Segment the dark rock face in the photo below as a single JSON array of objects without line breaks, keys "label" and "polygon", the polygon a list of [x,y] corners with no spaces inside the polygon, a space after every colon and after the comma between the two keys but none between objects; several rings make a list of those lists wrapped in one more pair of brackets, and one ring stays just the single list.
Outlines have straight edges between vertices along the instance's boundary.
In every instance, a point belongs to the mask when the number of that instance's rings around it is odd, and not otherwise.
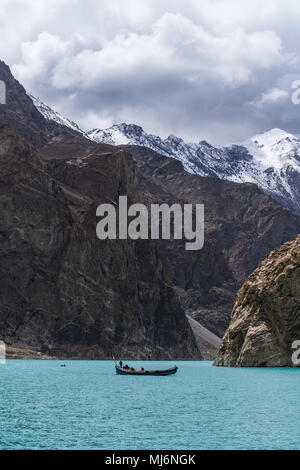
[{"label": "dark rock face", "polygon": [[[138,242],[113,240],[101,241],[96,237],[96,207],[103,202],[117,203],[119,194],[127,194],[131,201],[137,201],[137,171],[132,158],[124,152],[107,146],[84,144],[82,140],[67,141],[57,138],[44,148],[44,164],[40,159],[40,155],[17,134],[10,125],[3,122],[0,126],[0,204],[1,210],[0,243],[0,337],[9,345],[21,348],[35,349],[59,357],[74,357],[109,358],[113,355],[140,358],[201,358],[189,325],[155,247],[151,241]],[[50,159],[52,151],[59,159]]]},{"label": "dark rock face", "polygon": [[141,191],[145,202],[190,203],[205,203],[205,244],[203,250],[193,252],[185,251],[180,241],[159,241],[159,250],[165,265],[168,269],[172,280],[175,285],[183,306],[190,315],[219,336],[223,336],[228,325],[235,294],[247,277],[270,251],[283,243],[296,237],[300,231],[300,217],[292,214],[278,204],[269,196],[263,193],[256,185],[248,183],[238,184],[223,180],[192,175],[183,170],[182,164],[177,160],[160,155],[146,148],[133,146],[126,146],[127,151],[131,153],[138,165]]},{"label": "dark rock face", "polygon": [[224,337],[215,365],[220,366],[272,367],[283,366],[291,367],[297,365],[292,360],[293,351],[292,347],[293,341],[300,341],[300,235],[296,240],[289,242],[270,253],[248,279],[238,293],[234,304],[229,327]]},{"label": "dark rock face", "polygon": [[1,123],[0,132],[0,157],[1,175],[0,179],[1,229],[1,261],[0,265],[1,275],[1,320],[0,324],[1,338],[10,344],[10,340],[25,343],[33,337],[40,337],[41,342],[48,324],[52,322],[58,314],[57,300],[59,296],[58,279],[60,263],[68,241],[73,221],[63,193],[53,179],[46,174],[36,154],[30,146],[21,139],[9,125]]}]

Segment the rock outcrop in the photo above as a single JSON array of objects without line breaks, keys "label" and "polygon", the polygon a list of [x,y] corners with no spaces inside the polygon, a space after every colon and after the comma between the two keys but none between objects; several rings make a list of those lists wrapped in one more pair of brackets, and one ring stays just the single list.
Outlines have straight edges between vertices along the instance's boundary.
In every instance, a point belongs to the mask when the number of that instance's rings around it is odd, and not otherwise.
[{"label": "rock outcrop", "polygon": [[57,359],[53,356],[50,356],[39,351],[21,348],[16,348],[8,346],[6,349],[6,359],[31,359],[44,360]]},{"label": "rock outcrop", "polygon": [[300,236],[295,240],[287,243],[271,252],[250,276],[239,291],[234,304],[229,326],[224,337],[215,365],[220,366],[270,367],[291,366],[297,365],[292,362],[292,344],[300,339]]}]

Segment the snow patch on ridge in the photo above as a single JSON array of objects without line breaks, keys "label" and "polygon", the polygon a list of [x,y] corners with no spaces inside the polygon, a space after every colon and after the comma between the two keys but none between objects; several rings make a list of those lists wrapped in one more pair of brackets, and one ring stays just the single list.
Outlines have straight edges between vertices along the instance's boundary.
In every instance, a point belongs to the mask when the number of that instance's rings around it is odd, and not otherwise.
[{"label": "snow patch on ridge", "polygon": [[51,121],[51,120],[61,125],[71,128],[71,129],[81,133],[81,134],[86,135],[86,133],[81,129],[79,127],[75,122],[67,118],[66,118],[59,113],[55,111],[39,99],[27,92],[28,96],[32,99],[33,103],[38,110],[47,120]]},{"label": "snow patch on ridge", "polygon": [[215,177],[239,183],[249,182],[256,184],[265,192],[271,195],[283,205],[300,214],[300,138],[278,128],[254,136],[242,143],[215,147],[204,141],[197,143],[188,143],[176,136],[171,135],[165,139],[146,133],[139,125],[122,123],[106,129],[96,129],[86,132],[82,131],[77,124],[58,113],[33,96],[29,95],[36,107],[47,120],[52,120],[83,134],[87,138],[95,142],[113,145],[136,145],[149,148],[163,155],[177,159],[181,161],[186,171],[203,176]]}]

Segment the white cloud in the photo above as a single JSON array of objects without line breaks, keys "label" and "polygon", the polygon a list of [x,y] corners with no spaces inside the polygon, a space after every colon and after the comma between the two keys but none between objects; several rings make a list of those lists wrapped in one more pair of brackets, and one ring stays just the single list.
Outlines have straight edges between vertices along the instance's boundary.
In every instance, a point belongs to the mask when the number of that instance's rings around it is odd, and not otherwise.
[{"label": "white cloud", "polygon": [[265,105],[272,104],[285,101],[289,98],[289,93],[285,90],[284,90],[277,88],[272,88],[261,94],[261,96],[248,104],[261,108]]},{"label": "white cloud", "polygon": [[[288,85],[281,85],[280,78],[285,74],[297,74],[298,58],[300,4],[298,0],[289,0],[289,5],[283,0],[246,0],[242,2],[238,0],[163,0],[70,0],[0,0],[0,28],[1,32],[0,57],[6,60],[19,80],[32,92],[86,128],[122,120],[143,124],[150,131],[163,134],[174,132],[192,140],[203,137],[217,141],[216,133],[227,139],[243,140],[247,131],[261,131],[259,127],[282,126],[275,118],[267,104],[284,105]],[[285,109],[283,115],[286,123],[288,113]],[[249,113],[249,102],[255,104]],[[282,118],[279,112],[276,119]]]},{"label": "white cloud", "polygon": [[285,61],[280,38],[270,31],[262,31],[251,33],[238,29],[223,36],[211,33],[182,15],[166,13],[153,24],[149,33],[145,34],[130,33],[120,34],[109,40],[99,37],[97,41],[93,40],[93,48],[89,38],[75,34],[65,40],[58,36],[43,32],[32,42],[27,42],[22,45],[22,57],[20,63],[15,65],[13,69],[20,80],[29,83],[38,80],[47,80],[50,86],[59,89],[100,87],[110,85],[118,79],[120,86],[130,78],[146,83],[157,82],[166,75],[175,74],[187,81],[197,82],[204,76],[233,85],[247,83],[253,76],[257,70],[266,69]]}]

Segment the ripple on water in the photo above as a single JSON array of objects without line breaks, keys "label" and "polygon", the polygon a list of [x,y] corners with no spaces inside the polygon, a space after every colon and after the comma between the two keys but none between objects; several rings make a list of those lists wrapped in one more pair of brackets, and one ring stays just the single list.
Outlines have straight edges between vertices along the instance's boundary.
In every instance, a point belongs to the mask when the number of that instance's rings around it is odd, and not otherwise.
[{"label": "ripple on water", "polygon": [[[178,374],[167,377],[124,377],[116,375],[112,361],[66,361],[67,368],[60,368],[61,361],[32,361],[8,360],[6,365],[0,366],[0,449],[220,449],[298,449],[300,445],[300,430],[298,425],[300,410],[298,395],[300,376],[300,369],[214,368],[210,362],[180,362]],[[169,362],[149,363],[148,368],[169,367]],[[140,367],[141,363],[136,362],[132,364]]]}]

